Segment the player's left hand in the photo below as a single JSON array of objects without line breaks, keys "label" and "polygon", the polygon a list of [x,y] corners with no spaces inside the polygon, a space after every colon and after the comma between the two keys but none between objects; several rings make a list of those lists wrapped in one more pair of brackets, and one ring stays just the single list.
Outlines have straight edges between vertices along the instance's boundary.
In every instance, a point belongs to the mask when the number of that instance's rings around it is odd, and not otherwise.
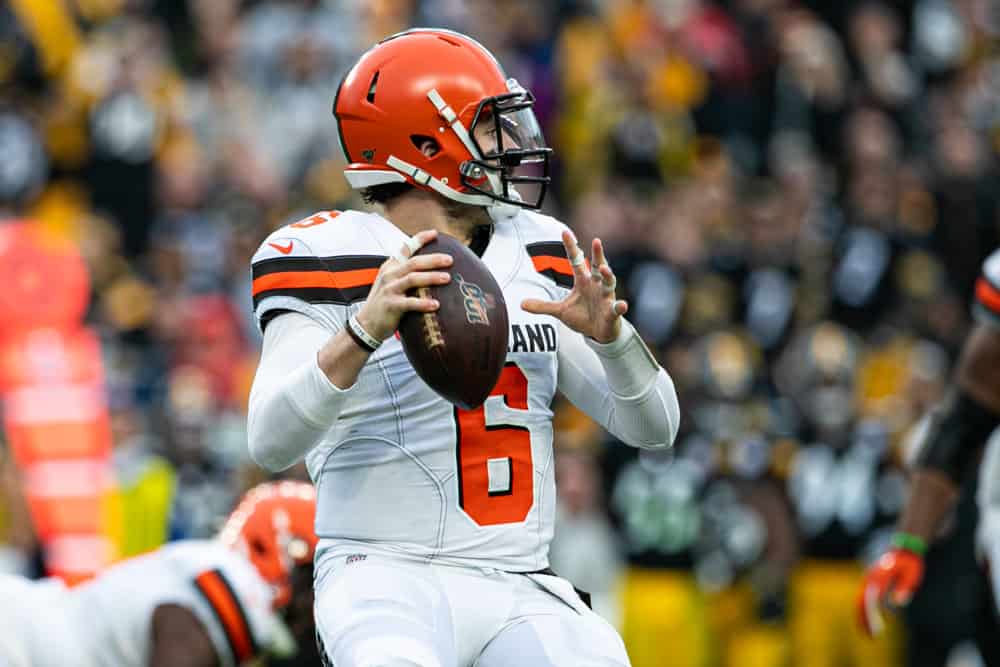
[{"label": "player's left hand", "polygon": [[572,233],[567,230],[562,233],[562,239],[573,270],[574,284],[571,293],[560,301],[554,302],[535,299],[526,299],[521,304],[522,309],[530,313],[551,315],[559,319],[571,329],[602,343],[608,343],[616,340],[621,330],[621,316],[628,312],[627,302],[615,298],[616,278],[607,262],[600,239],[593,239],[591,260],[589,268],[584,255]]},{"label": "player's left hand", "polygon": [[868,570],[856,603],[858,622],[863,632],[870,637],[879,636],[884,626],[882,612],[883,608],[896,609],[907,605],[923,579],[924,564],[922,556],[906,549],[893,548],[882,555]]}]

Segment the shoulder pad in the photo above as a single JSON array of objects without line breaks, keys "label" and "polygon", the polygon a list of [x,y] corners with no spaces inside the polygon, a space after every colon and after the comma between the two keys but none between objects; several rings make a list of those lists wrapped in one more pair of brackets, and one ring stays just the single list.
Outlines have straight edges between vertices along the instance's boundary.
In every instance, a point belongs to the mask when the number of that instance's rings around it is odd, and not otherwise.
[{"label": "shoulder pad", "polygon": [[552,241],[561,242],[561,233],[569,227],[564,223],[550,216],[532,211],[524,210],[512,220],[517,225],[519,232],[527,243],[542,241]]},{"label": "shoulder pad", "polygon": [[343,213],[331,211],[319,213],[276,230],[261,245],[252,259],[252,291],[255,309],[268,297],[279,296],[296,298],[309,303],[348,304],[366,297],[379,268],[386,258],[381,249],[371,241],[364,228],[366,214],[353,211]]},{"label": "shoulder pad", "polygon": [[193,583],[198,592],[212,612],[223,632],[236,664],[242,664],[257,656],[270,641],[267,630],[271,601],[266,583],[248,566],[241,563],[234,563],[231,557],[208,559],[207,567],[196,574]]}]

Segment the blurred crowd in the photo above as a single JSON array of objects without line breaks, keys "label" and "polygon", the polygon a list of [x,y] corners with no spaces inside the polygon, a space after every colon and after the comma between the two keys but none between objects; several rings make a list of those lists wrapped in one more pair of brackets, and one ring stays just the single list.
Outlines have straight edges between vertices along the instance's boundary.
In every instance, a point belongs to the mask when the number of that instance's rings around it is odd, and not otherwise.
[{"label": "blurred crowd", "polygon": [[[602,237],[631,306],[630,317],[675,379],[684,415],[675,452],[649,455],[616,444],[567,404],[557,410],[559,519],[552,557],[554,568],[594,594],[598,609],[620,625],[636,667],[960,664],[982,587],[970,544],[975,510],[966,502],[929,562],[931,582],[902,624],[878,642],[862,640],[853,630],[851,608],[862,565],[883,547],[906,492],[907,437],[922,413],[940,397],[970,318],[968,305],[980,263],[1000,240],[1000,5],[994,0],[66,0],[7,0],[0,7],[0,218],[25,219],[76,242],[91,271],[92,297],[87,322],[101,338],[113,431],[114,462],[123,515],[120,552],[139,553],[167,539],[211,535],[240,492],[261,478],[246,452],[245,407],[260,338],[252,319],[248,259],[268,231],[320,209],[360,207],[340,173],[343,162],[330,109],[340,75],[375,40],[414,25],[454,28],[481,40],[537,99],[536,110],[558,163],[546,211],[568,222],[581,238]],[[0,516],[0,569],[32,570],[32,531],[17,508],[16,477],[6,464]]]}]

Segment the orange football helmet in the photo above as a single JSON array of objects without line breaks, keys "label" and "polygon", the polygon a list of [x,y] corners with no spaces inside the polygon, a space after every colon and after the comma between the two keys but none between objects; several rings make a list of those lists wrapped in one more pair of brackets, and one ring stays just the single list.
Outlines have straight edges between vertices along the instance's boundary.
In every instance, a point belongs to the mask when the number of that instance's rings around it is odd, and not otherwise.
[{"label": "orange football helmet", "polygon": [[291,599],[290,575],[294,566],[312,563],[318,539],[314,531],[316,492],[311,484],[295,481],[280,481],[261,484],[247,492],[220,531],[220,541],[242,553],[249,559],[275,592],[274,608],[285,607]]},{"label": "orange football helmet", "polygon": [[[366,52],[345,76],[337,91],[333,107],[344,153],[349,164],[344,174],[352,187],[359,188],[402,181],[466,204],[488,206],[501,202],[533,209],[540,208],[548,184],[550,148],[546,146],[532,108],[535,98],[513,79],[508,79],[497,60],[482,44],[460,33],[439,29],[413,29],[388,37]],[[428,156],[422,147],[429,138],[437,143],[440,151]]]}]

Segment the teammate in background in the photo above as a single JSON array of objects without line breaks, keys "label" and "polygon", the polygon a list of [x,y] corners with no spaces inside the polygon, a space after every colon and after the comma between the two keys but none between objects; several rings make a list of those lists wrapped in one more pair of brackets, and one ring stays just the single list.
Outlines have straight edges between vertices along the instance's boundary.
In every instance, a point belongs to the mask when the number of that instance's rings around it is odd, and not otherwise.
[{"label": "teammate in background", "polygon": [[[598,240],[593,240],[589,266],[572,233],[560,222],[534,212],[544,197],[550,156],[532,111],[533,96],[505,75],[494,57],[478,42],[448,30],[411,30],[383,40],[360,58],[341,84],[333,102],[351,183],[369,203],[381,204],[381,214],[354,211],[321,213],[272,233],[253,258],[254,302],[265,342],[249,405],[250,448],[257,463],[278,471],[304,458],[317,488],[316,620],[327,657],[338,667],[378,666],[627,665],[628,657],[617,633],[585,605],[570,583],[547,570],[555,507],[551,403],[556,389],[626,444],[648,448],[669,448],[678,428],[679,410],[672,381],[622,316],[628,307],[615,297],[615,279]],[[439,397],[415,374],[394,334],[403,312],[432,312],[438,305],[407,290],[449,282],[447,254],[410,255],[442,231],[463,241],[484,260],[502,288],[511,324],[507,363],[492,396],[477,410],[461,410]]]},{"label": "teammate in background", "polygon": [[[1000,423],[1000,253],[998,249],[987,259],[976,287],[975,313],[977,321],[964,344],[954,376],[954,388],[947,400],[931,414],[925,429],[920,435],[909,498],[897,526],[892,547],[869,569],[858,599],[859,620],[866,633],[878,634],[883,626],[879,606],[899,607],[907,604],[921,583],[924,569],[923,558],[927,548],[955,503],[963,474],[976,463],[990,436]],[[1000,499],[1000,451],[991,452],[980,471],[980,548],[993,565],[991,573],[995,615],[995,602],[1000,596]],[[1000,626],[994,621],[993,636]]]},{"label": "teammate in background", "polygon": [[204,667],[245,664],[265,654],[294,654],[297,643],[311,646],[314,628],[311,618],[311,565],[316,543],[312,527],[315,511],[315,492],[311,484],[285,481],[260,485],[246,494],[215,540],[192,540],[170,543],[149,554],[121,562],[84,584],[69,589],[57,580],[32,581],[18,577],[0,577],[0,662],[6,667],[31,667],[45,665],[73,665],[79,667]]}]

